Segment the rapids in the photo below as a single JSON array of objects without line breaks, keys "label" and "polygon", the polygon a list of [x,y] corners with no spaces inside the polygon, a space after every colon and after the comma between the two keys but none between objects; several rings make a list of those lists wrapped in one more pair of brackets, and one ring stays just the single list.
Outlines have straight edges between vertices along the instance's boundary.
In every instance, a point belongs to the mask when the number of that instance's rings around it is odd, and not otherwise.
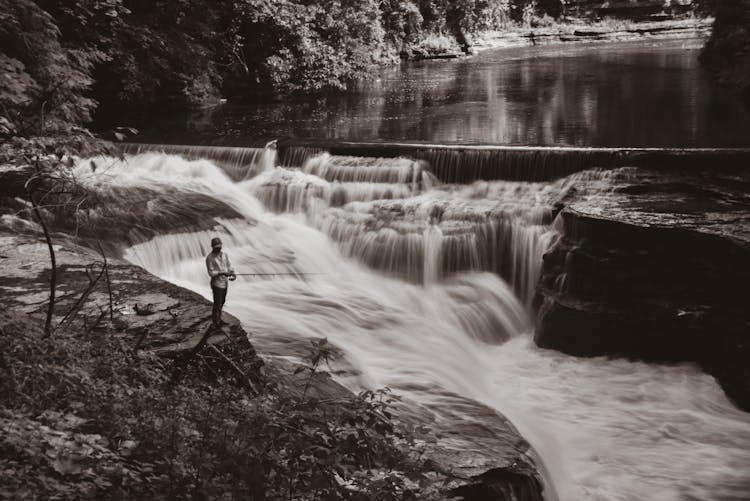
[{"label": "rapids", "polygon": [[426,164],[405,159],[378,160],[316,155],[301,168],[277,167],[273,154],[228,168],[220,162],[184,158],[173,153],[142,153],[119,160],[98,161],[107,167],[92,173],[85,162],[78,167],[79,177],[96,189],[121,191],[125,201],[129,187],[144,186],[169,194],[202,193],[233,207],[244,219],[218,220],[213,230],[163,235],[128,247],[124,257],[163,278],[211,297],[204,262],[210,237],[220,235],[237,271],[244,273],[300,273],[271,279],[240,277],[230,287],[226,309],[242,320],[258,350],[271,356],[296,356],[308,338],[327,337],[343,354],[351,377],[342,382],[352,387],[388,387],[424,406],[451,406],[451,393],[474,399],[508,416],[541,456],[547,499],[575,500],[737,500],[750,498],[750,415],[734,408],[713,379],[691,365],[668,367],[620,360],[580,359],[533,346],[532,300],[543,254],[556,238],[553,205],[568,189],[606,189],[607,173],[587,171],[550,183],[496,181],[457,185],[439,184]]}]

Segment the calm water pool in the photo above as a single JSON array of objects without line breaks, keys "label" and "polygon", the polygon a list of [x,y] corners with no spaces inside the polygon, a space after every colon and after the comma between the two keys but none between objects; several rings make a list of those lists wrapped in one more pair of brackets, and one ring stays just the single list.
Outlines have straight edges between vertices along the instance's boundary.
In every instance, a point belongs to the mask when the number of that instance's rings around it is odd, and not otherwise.
[{"label": "calm water pool", "polygon": [[750,146],[750,112],[732,91],[715,85],[698,63],[702,40],[679,40],[675,41],[575,44],[488,51],[472,58],[411,63],[383,70],[349,91],[281,102],[246,105],[222,105],[146,127],[147,137],[175,142],[265,139],[285,137],[360,140],[411,140],[447,143],[484,143],[541,145],[608,146],[735,147]]}]

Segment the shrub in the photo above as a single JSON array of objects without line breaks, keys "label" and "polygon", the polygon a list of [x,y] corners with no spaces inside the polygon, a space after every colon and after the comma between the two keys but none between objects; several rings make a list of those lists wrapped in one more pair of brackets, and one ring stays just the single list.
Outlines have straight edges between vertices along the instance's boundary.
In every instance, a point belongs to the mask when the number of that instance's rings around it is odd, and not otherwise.
[{"label": "shrub", "polygon": [[[0,423],[5,431],[0,440],[0,497],[173,499],[177,498],[322,500],[329,499],[441,499],[439,477],[409,452],[411,440],[398,429],[389,409],[395,398],[387,389],[326,400],[316,398],[306,389],[300,394],[280,387],[254,398],[220,372],[199,370],[212,362],[201,354],[194,362],[195,369],[177,384],[169,386],[171,363],[151,355],[134,356],[126,341],[102,332],[59,332],[52,339],[41,339],[39,327],[5,313],[0,324],[0,395],[3,402]],[[309,377],[315,376],[326,349],[323,341],[313,344]]]}]

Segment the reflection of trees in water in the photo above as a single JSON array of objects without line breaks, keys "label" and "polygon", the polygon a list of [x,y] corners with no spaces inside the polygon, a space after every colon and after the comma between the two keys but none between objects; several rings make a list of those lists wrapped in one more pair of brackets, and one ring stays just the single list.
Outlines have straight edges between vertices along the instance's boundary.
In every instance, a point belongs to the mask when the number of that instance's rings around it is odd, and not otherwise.
[{"label": "reflection of trees in water", "polygon": [[330,138],[493,142],[524,144],[618,145],[747,145],[750,138],[750,114],[738,106],[731,94],[711,86],[701,74],[697,64],[697,50],[633,48],[615,49],[583,49],[576,55],[565,57],[541,57],[510,60],[479,59],[430,62],[408,65],[400,70],[388,69],[359,84],[350,92],[301,99],[291,102],[220,108],[192,124],[204,129],[209,119],[216,129],[230,134]]},{"label": "reflection of trees in water", "polygon": [[[432,138],[445,141],[472,138],[498,143],[596,145],[636,145],[747,144],[750,116],[742,110],[738,110],[731,96],[706,84],[697,66],[697,51],[675,50],[660,52],[647,50],[627,53],[605,52],[589,54],[587,58],[565,57],[514,61],[489,68],[480,66],[472,72],[459,73],[456,80],[469,84],[459,86],[468,103],[423,114],[423,131],[429,131]],[[479,94],[475,89],[481,89],[485,97],[481,106],[474,101]],[[440,122],[436,131],[433,122]]]}]

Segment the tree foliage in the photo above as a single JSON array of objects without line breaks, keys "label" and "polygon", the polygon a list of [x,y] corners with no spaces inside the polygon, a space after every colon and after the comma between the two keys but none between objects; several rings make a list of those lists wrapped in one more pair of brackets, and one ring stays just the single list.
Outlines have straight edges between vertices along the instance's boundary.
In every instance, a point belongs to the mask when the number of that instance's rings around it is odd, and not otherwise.
[{"label": "tree foliage", "polygon": [[87,92],[94,83],[92,72],[95,66],[107,60],[107,55],[95,48],[67,45],[62,35],[56,19],[39,5],[31,0],[0,0],[0,67],[2,71],[0,82],[0,105],[3,115],[14,123],[21,122],[24,115],[31,113],[36,120],[22,124],[26,127],[37,126],[39,132],[44,133],[48,128],[55,129],[90,120],[96,104]]}]

